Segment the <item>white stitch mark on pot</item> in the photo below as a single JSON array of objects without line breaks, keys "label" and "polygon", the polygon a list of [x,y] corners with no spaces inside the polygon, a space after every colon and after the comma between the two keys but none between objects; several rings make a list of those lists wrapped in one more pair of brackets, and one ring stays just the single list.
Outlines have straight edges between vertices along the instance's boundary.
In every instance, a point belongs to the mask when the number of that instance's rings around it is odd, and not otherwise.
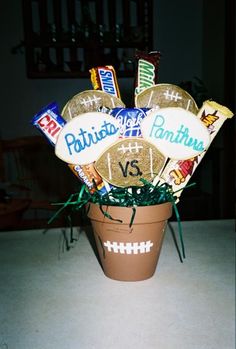
[{"label": "white stitch mark on pot", "polygon": [[118,253],[123,254],[130,254],[147,253],[151,251],[151,247],[153,246],[153,242],[149,241],[129,243],[120,242],[120,243],[114,241],[112,242],[109,240],[103,243],[106,248],[107,248],[108,252]]}]

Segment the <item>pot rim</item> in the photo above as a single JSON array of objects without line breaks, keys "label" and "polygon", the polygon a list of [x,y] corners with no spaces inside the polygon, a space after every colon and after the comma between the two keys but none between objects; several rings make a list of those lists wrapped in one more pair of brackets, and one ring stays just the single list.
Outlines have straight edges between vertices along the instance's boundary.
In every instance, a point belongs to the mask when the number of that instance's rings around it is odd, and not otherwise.
[{"label": "pot rim", "polygon": [[[88,209],[87,213],[88,217],[93,221],[99,221],[104,223],[117,224],[131,224],[129,223],[135,224],[152,223],[157,222],[164,221],[170,218],[172,214],[172,209],[173,205],[172,202],[166,202],[161,204],[142,206],[133,206],[125,207],[127,206],[100,205],[96,203],[88,203],[87,205]],[[107,213],[111,218],[107,217],[103,212],[103,211]],[[135,215],[132,222],[132,217],[133,213]]]}]

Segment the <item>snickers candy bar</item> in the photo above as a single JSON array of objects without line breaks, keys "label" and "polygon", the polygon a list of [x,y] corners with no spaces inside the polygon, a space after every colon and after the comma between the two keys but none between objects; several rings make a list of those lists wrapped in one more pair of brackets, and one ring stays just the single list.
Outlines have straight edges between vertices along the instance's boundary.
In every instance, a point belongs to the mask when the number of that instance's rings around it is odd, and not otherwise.
[{"label": "snickers candy bar", "polygon": [[94,89],[103,91],[112,95],[112,96],[120,98],[120,93],[118,85],[115,71],[113,67],[114,66],[105,66],[103,67],[97,67],[90,69],[91,79],[92,84]]}]

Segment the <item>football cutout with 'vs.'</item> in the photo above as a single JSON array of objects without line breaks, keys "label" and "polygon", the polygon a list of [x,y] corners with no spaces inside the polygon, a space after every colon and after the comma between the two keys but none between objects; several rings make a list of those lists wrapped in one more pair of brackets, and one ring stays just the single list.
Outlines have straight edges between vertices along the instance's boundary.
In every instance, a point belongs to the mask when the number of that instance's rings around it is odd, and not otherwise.
[{"label": "football cutout with 'vs.'", "polygon": [[107,149],[103,153],[96,162],[95,166],[98,172],[105,180],[113,185],[120,187],[135,186],[141,186],[144,184],[139,180],[142,178],[146,180],[151,181],[157,176],[164,165],[165,161],[164,155],[151,143],[141,138],[135,137],[127,138],[118,141]]}]

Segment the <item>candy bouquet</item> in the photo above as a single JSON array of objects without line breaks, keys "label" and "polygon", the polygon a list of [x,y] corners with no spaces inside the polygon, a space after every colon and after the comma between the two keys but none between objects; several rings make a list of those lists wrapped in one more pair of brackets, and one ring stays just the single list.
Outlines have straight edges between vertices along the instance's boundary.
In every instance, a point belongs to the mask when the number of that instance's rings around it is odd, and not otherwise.
[{"label": "candy bouquet", "polygon": [[52,103],[35,115],[32,122],[47,138],[55,149],[56,156],[60,158],[78,178],[82,184],[78,193],[71,194],[66,203],[59,203],[60,207],[53,219],[63,210],[68,207],[74,211],[86,206],[88,216],[91,221],[102,265],[106,275],[114,279],[132,281],[148,279],[155,271],[164,235],[167,220],[171,217],[173,207],[178,221],[183,258],[185,255],[181,229],[177,206],[181,194],[225,120],[234,116],[230,110],[213,101],[205,101],[199,109],[191,94],[176,85],[164,83],[158,85],[157,81],[160,53],[155,51],[150,53],[136,52],[137,68],[134,95],[134,108],[127,108],[122,102],[114,68],[110,66],[97,67],[90,70],[93,89],[78,93],[69,100],[60,114],[56,103]]}]

